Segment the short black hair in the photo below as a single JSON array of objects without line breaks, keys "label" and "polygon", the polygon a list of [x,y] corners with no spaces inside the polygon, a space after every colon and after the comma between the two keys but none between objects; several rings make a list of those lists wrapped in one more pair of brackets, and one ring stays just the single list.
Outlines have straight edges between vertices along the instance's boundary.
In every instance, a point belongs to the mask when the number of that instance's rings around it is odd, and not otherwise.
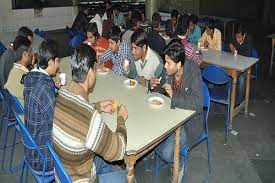
[{"label": "short black hair", "polygon": [[87,28],[87,32],[91,32],[96,38],[99,38],[100,34],[99,35],[97,24],[94,22],[92,22],[88,24],[86,30]]},{"label": "short black hair", "polygon": [[173,9],[171,13],[171,18],[174,17],[178,18],[178,14],[179,14],[177,10],[175,9]]},{"label": "short black hair", "polygon": [[188,24],[191,22],[195,24],[197,24],[198,18],[196,15],[192,14],[191,15],[189,18]]},{"label": "short black hair", "polygon": [[116,42],[120,41],[121,39],[121,31],[119,27],[118,26],[114,26],[111,28],[110,29],[108,33],[107,38],[112,40]]},{"label": "short black hair", "polygon": [[177,31],[178,35],[185,35],[187,32],[188,28],[187,24],[181,23],[182,24],[178,24],[177,27]]},{"label": "short black hair", "polygon": [[116,10],[120,12],[120,7],[118,5],[114,5],[113,7],[112,5],[113,10]]},{"label": "short black hair", "polygon": [[31,41],[26,37],[22,36],[17,36],[14,41],[13,44],[13,49],[15,52],[15,60],[16,62],[20,60],[22,57],[22,55],[24,51],[28,51],[31,45]]},{"label": "short black hair", "polygon": [[83,83],[86,79],[90,68],[94,68],[96,61],[96,52],[89,46],[85,44],[80,44],[76,49],[74,53],[71,57],[72,78],[72,80],[78,83]]},{"label": "short black hair", "polygon": [[24,26],[23,26],[19,28],[17,34],[17,36],[21,36],[28,37],[28,36],[33,37],[33,33],[28,27]]},{"label": "short black hair", "polygon": [[54,60],[59,57],[59,54],[58,45],[56,41],[50,39],[46,39],[40,44],[38,54],[38,58],[37,67],[39,68],[46,69],[48,67],[48,63],[51,59]]},{"label": "short black hair", "polygon": [[177,63],[181,62],[182,67],[183,66],[185,62],[185,50],[182,44],[181,44],[177,42],[172,42],[174,43],[169,44],[166,49],[165,48],[164,54],[171,58],[175,63]]},{"label": "short black hair", "polygon": [[136,46],[141,47],[145,45],[148,46],[148,39],[147,34],[143,29],[139,29],[133,33],[131,37],[131,43],[135,44]]},{"label": "short black hair", "polygon": [[158,28],[161,22],[161,15],[157,12],[155,12],[152,16],[152,27],[154,28]]},{"label": "short black hair", "polygon": [[106,11],[107,19],[111,19],[112,18],[113,10],[112,8],[108,8]]},{"label": "short black hair", "polygon": [[242,35],[243,36],[246,32],[246,28],[243,24],[239,24],[237,28],[236,33],[237,34],[241,33]]},{"label": "short black hair", "polygon": [[189,15],[185,13],[185,14],[179,16],[178,23],[179,24],[186,24],[187,26],[189,19]]},{"label": "short black hair", "polygon": [[215,28],[215,23],[214,19],[210,18],[207,23],[207,27],[210,29],[214,30]]}]

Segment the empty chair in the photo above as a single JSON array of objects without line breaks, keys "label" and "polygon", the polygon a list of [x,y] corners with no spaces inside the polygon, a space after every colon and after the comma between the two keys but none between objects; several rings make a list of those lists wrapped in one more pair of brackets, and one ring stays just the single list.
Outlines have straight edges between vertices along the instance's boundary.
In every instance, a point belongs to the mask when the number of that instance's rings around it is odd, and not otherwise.
[{"label": "empty chair", "polygon": [[[16,141],[16,121],[12,116],[12,111],[17,111],[15,112],[19,115],[23,115],[24,111],[18,100],[11,94],[7,91],[8,96],[4,97],[4,96],[0,91],[0,98],[2,101],[3,106],[6,110],[5,109],[6,112],[1,116],[0,127],[0,137],[2,134],[2,126],[4,123],[4,131],[3,135],[4,139],[2,140],[2,144],[1,151],[2,149],[1,166],[1,170],[7,172],[13,172],[19,168],[20,164],[13,167],[12,164],[14,149],[15,144],[17,144]],[[4,164],[6,157],[6,152],[9,147],[10,149],[10,158],[8,164],[8,169],[4,168]],[[7,140],[10,126],[11,128],[12,126],[12,139],[10,144],[7,144]],[[7,100],[8,97],[9,103]]]},{"label": "empty chair", "polygon": [[203,69],[202,75],[204,79],[205,80],[209,83],[213,84],[214,86],[209,88],[210,100],[211,102],[218,103],[224,105],[226,105],[227,108],[226,113],[226,119],[225,138],[225,142],[227,142],[227,138],[229,127],[230,114],[231,88],[231,80],[230,76],[226,73],[224,69],[218,66],[212,65],[210,65]]}]

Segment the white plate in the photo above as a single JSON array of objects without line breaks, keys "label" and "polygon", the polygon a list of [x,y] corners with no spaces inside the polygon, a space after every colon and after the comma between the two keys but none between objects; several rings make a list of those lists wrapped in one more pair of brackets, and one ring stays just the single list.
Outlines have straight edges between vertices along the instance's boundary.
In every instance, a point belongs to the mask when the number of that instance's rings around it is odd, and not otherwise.
[{"label": "white plate", "polygon": [[105,75],[109,73],[110,69],[106,68],[105,69],[103,72],[101,69],[97,69],[97,73],[101,75]]},{"label": "white plate", "polygon": [[[127,79],[123,82],[124,84],[127,88],[135,88],[137,86],[138,82],[138,81],[131,79]],[[131,86],[130,83],[130,81],[134,81],[135,83],[135,84]]]},{"label": "white plate", "polygon": [[168,36],[164,36],[162,37],[166,40],[169,40],[171,38]]},{"label": "white plate", "polygon": [[[161,108],[162,107],[164,103],[164,99],[160,97],[154,96],[155,97],[150,97],[148,100],[149,105],[153,108]],[[156,104],[155,102],[159,102],[161,104]]]}]

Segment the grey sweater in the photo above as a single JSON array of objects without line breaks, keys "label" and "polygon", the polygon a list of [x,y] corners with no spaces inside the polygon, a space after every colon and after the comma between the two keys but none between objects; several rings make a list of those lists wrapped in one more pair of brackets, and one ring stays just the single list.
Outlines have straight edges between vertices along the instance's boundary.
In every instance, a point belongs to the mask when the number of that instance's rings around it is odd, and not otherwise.
[{"label": "grey sweater", "polygon": [[[171,108],[179,108],[191,110],[196,110],[196,115],[183,125],[186,133],[187,138],[187,142],[190,147],[192,147],[200,137],[204,130],[203,107],[202,79],[200,69],[198,65],[194,61],[186,59],[184,66],[183,80],[181,86],[181,88],[178,92],[173,89],[173,95],[171,99]],[[165,92],[162,88],[166,81],[165,71],[162,74],[162,78],[160,85],[156,87],[155,91],[165,94]]]}]

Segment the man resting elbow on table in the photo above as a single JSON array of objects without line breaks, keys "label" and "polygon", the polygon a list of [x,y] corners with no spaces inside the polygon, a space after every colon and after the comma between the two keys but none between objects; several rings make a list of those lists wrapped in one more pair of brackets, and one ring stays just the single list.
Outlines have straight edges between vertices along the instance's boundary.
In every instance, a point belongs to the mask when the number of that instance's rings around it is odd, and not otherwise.
[{"label": "man resting elbow on table", "polygon": [[144,86],[147,86],[151,78],[155,78],[159,77],[163,70],[163,61],[161,57],[154,51],[149,47],[148,42],[147,33],[145,32],[141,29],[140,29],[133,33],[131,37],[132,51],[135,61],[128,64],[127,63],[126,65],[124,60],[123,66],[124,76],[130,78],[139,80],[138,81],[138,83]]},{"label": "man resting elbow on table", "polygon": [[[96,72],[95,68],[96,56],[96,52],[87,45],[81,44],[76,50],[71,58],[72,76],[72,82],[68,84],[65,88],[61,89],[57,98],[56,107],[54,116],[53,135],[54,147],[67,172],[71,177],[74,182],[105,182],[111,179],[118,179],[117,174],[112,174],[115,170],[114,166],[107,163],[114,161],[123,159],[125,155],[127,135],[125,123],[128,117],[128,113],[125,106],[121,105],[120,107],[115,106],[113,101],[109,100],[104,101],[93,104],[89,103],[89,91],[94,88],[96,81]],[[104,122],[100,114],[101,112],[114,113],[117,109],[117,127],[115,132],[112,132]],[[100,175],[108,173],[108,176],[102,176]],[[118,181],[124,182],[119,179]]]},{"label": "man resting elbow on table", "polygon": [[[198,64],[190,60],[185,58],[184,49],[182,45],[178,43],[173,43],[168,46],[164,53],[165,53],[165,68],[168,73],[163,72],[162,78],[159,83],[159,79],[152,79],[150,83],[152,91],[158,91],[167,93],[171,99],[171,108],[181,108],[189,110],[196,110],[196,115],[184,124],[181,129],[180,142],[181,146],[189,146],[190,149],[199,138],[204,130],[203,109],[203,103],[202,82],[200,70]],[[174,141],[175,135],[174,133],[170,136],[156,148],[156,153],[158,153],[162,159],[169,163],[170,167],[173,165],[174,157]],[[182,171],[182,167],[180,170]]]}]

